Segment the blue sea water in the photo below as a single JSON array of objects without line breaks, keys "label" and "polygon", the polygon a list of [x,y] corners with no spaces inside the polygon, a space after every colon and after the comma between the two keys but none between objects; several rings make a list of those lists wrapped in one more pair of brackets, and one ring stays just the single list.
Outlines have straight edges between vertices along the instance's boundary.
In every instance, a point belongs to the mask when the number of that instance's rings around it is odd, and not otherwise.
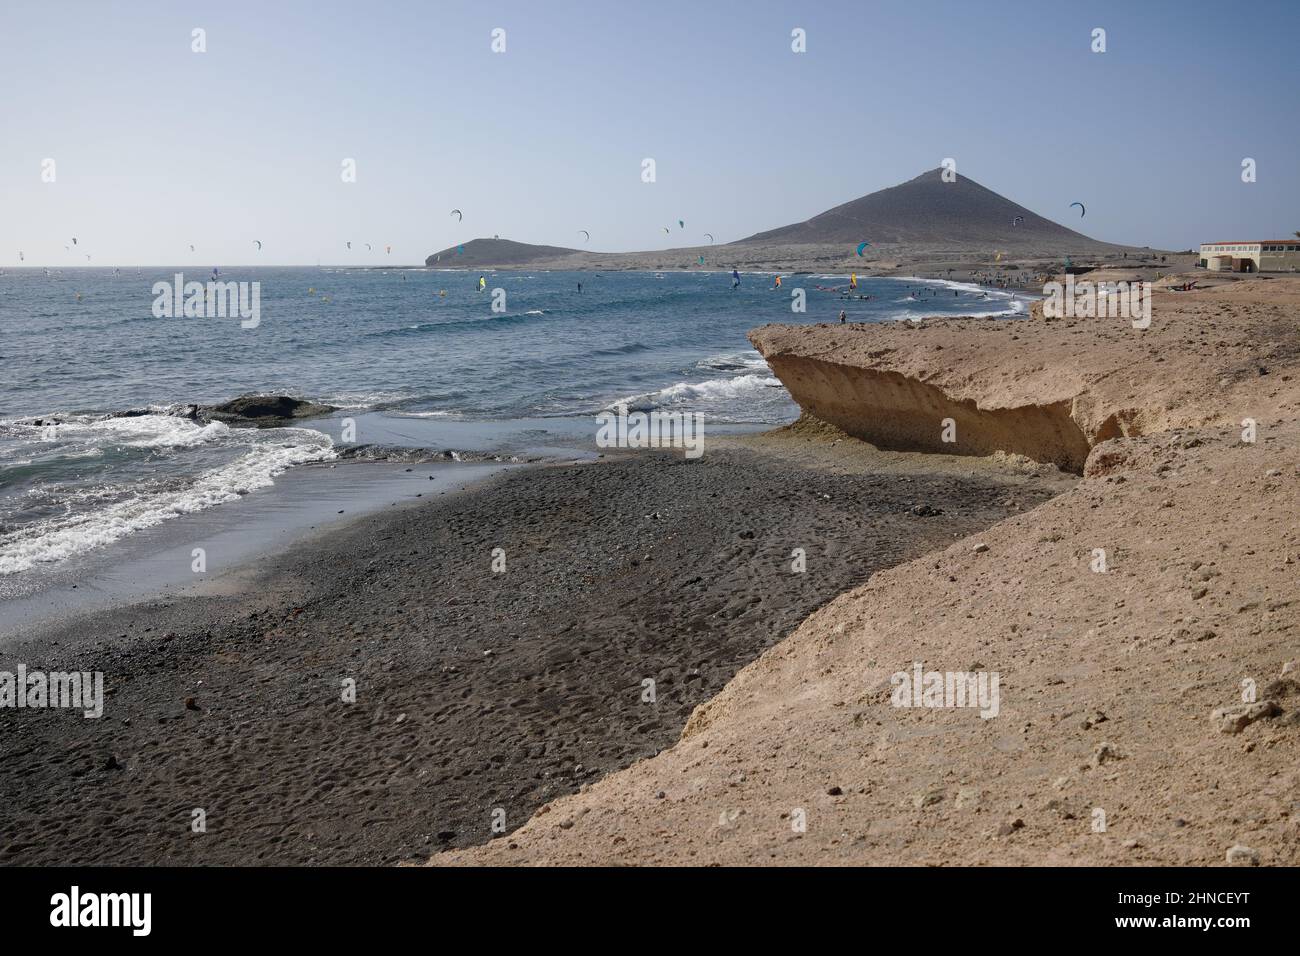
[{"label": "blue sea water", "polygon": [[[208,280],[206,268],[4,269],[0,280],[0,578],[63,560],[182,514],[204,510],[266,487],[291,467],[344,454],[338,416],[380,417],[388,446],[404,433],[402,422],[442,420],[465,434],[511,422],[580,421],[621,400],[634,409],[664,408],[704,413],[707,422],[776,424],[794,420],[798,409],[744,336],[764,322],[833,322],[843,307],[852,321],[882,321],[934,315],[1013,315],[1024,312],[1028,300],[968,285],[893,279],[860,279],[859,300],[816,288],[846,287],[846,276],[784,276],[784,288],[774,291],[771,275],[745,274],[734,291],[730,272],[652,273],[487,272],[487,292],[477,292],[478,274],[418,269],[222,268],[220,280],[260,283],[260,324],[244,329],[237,318],[156,318],[154,283]],[[288,428],[250,429],[195,422],[175,414],[178,405],[219,402],[248,393],[282,393],[340,406],[340,415]],[[791,292],[800,287],[807,293],[807,312],[792,312]],[[491,309],[496,289],[504,290],[504,311]]]}]

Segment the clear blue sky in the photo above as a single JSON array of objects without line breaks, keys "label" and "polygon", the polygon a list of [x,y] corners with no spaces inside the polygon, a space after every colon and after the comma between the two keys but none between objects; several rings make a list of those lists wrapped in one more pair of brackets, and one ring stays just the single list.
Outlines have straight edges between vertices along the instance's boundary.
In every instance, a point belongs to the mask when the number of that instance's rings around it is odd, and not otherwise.
[{"label": "clear blue sky", "polygon": [[[591,250],[644,249],[701,242],[704,231],[723,242],[803,218],[957,158],[959,173],[1100,239],[1175,249],[1214,239],[1269,238],[1300,229],[1300,2],[1263,0],[1238,5],[1184,0],[937,2],[662,0],[482,2],[150,2],[5,0],[0,31],[0,265],[72,265],[86,262],[62,249],[74,235],[96,265],[358,262],[415,263],[437,248],[491,234],[532,242],[582,245],[577,229],[591,231]],[[1090,52],[1092,28],[1107,29],[1107,53]],[[640,182],[642,157],[656,159],[658,182]],[[1243,156],[1258,161],[1257,183],[1239,179]],[[339,180],[345,156],[359,164],[356,184]],[[56,159],[57,183],[41,183],[41,160]],[[194,27],[207,30],[207,53],[190,52]],[[790,32],[807,30],[807,53],[792,54]],[[489,49],[494,27],[508,31],[505,54]],[[1089,206],[1082,225],[1072,220],[1075,199]]]}]

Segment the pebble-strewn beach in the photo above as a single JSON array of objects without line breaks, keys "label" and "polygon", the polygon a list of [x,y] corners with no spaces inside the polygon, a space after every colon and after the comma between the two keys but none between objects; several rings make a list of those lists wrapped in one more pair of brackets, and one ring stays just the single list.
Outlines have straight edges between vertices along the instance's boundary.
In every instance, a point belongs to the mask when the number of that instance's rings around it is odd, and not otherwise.
[{"label": "pebble-strewn beach", "polygon": [[[890,455],[797,427],[752,442],[737,438],[691,462],[667,453],[633,454],[580,466],[531,468],[502,475],[468,491],[367,518],[233,574],[228,593],[102,613],[7,653],[2,666],[103,670],[110,695],[101,721],[64,713],[0,710],[0,861],[8,863],[388,863],[487,842],[499,807],[507,832],[524,823],[542,804],[675,743],[693,709],[719,692],[735,672],[792,631],[809,613],[878,570],[912,558],[1041,502],[1073,483],[1049,469],[999,469],[968,460]],[[341,681],[356,680],[356,704],[341,702]],[[206,811],[207,833],[190,832],[194,809]],[[506,572],[491,572],[492,550],[505,549]],[[791,571],[795,548],[806,549],[807,572]],[[654,704],[644,700],[647,679],[654,681]]]}]

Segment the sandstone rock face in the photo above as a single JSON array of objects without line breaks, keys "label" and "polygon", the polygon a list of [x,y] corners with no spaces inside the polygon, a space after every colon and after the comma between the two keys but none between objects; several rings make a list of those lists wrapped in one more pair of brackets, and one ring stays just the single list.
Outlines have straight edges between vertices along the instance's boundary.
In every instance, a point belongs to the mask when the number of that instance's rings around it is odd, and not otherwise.
[{"label": "sandstone rock face", "polygon": [[1002,450],[1080,473],[1093,447],[1111,439],[1213,424],[1234,425],[1300,410],[1300,353],[1293,317],[1300,308],[1300,279],[1278,278],[1262,283],[1235,283],[1191,293],[1156,291],[1151,326],[1140,330],[1124,319],[1043,320],[1037,303],[1027,320],[956,319],[847,325],[763,326],[749,336],[804,411],[882,448],[984,456]]}]

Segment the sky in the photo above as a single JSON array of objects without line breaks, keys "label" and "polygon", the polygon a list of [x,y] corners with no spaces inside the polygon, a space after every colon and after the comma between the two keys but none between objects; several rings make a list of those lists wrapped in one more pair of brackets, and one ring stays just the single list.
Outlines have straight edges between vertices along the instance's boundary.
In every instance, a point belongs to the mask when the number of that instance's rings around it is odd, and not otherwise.
[{"label": "sky", "polygon": [[[417,264],[434,251],[481,236],[619,252],[728,241],[794,222],[956,159],[958,172],[1039,213],[1101,240],[1179,250],[1204,241],[1279,238],[1300,230],[1300,78],[1295,69],[1300,2],[1261,0],[1236,7],[1192,0],[998,0],[635,2],[631,0],[248,2],[5,0],[0,25],[0,267],[94,265]],[[1094,28],[1105,29],[1106,52],[1092,52]],[[794,29],[806,31],[806,53],[792,51]],[[505,52],[492,51],[492,31],[505,30]],[[642,182],[645,158],[655,160],[655,182]],[[1246,158],[1255,160],[1256,181],[1241,181]],[[205,30],[206,52],[194,52],[193,30]],[[346,159],[356,161],[355,183],[342,180]]]}]

